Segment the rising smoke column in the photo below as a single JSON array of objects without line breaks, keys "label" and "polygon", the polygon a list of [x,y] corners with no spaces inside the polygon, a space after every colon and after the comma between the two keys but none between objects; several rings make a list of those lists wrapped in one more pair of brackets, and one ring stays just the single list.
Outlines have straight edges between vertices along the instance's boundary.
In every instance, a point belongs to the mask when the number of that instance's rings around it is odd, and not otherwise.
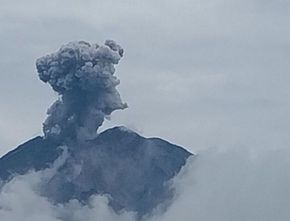
[{"label": "rising smoke column", "polygon": [[43,82],[48,83],[59,95],[59,99],[53,103],[47,112],[48,116],[43,125],[44,137],[62,140],[67,138],[81,140],[94,138],[98,129],[102,124],[105,117],[111,114],[114,110],[123,109],[128,106],[122,101],[116,87],[120,82],[114,75],[115,70],[114,65],[117,64],[123,55],[123,49],[113,41],[107,40],[104,46],[100,46],[96,44],[90,44],[84,41],[72,42],[62,46],[58,52],[40,58],[36,61],[36,65],[39,77]]}]

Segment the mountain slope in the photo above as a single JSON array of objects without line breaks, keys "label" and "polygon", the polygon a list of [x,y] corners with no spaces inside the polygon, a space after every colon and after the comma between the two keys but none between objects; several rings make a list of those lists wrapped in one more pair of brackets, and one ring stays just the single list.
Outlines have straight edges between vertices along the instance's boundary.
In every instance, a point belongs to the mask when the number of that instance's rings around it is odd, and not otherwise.
[{"label": "mountain slope", "polygon": [[[110,196],[110,204],[116,211],[123,209],[136,212],[141,216],[150,212],[158,205],[167,202],[172,196],[172,191],[165,183],[175,176],[186,162],[191,153],[180,147],[169,143],[159,138],[145,138],[123,127],[116,127],[103,132],[95,139],[84,142],[81,146],[72,143],[68,149],[69,155],[65,162],[43,188],[43,194],[47,196],[51,201],[58,203],[66,202],[72,199],[77,199],[83,202],[87,201],[92,194],[106,194]],[[58,144],[41,137],[36,137],[18,147],[4,156],[0,160],[0,179],[7,180],[14,174],[26,174],[30,169],[39,170],[47,168],[60,156],[63,151]]]}]

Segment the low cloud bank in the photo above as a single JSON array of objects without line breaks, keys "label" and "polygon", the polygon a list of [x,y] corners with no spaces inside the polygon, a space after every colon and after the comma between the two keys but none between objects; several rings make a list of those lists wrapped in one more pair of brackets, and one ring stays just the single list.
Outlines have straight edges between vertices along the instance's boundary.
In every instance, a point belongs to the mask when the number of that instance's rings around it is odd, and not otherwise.
[{"label": "low cloud bank", "polygon": [[290,167],[290,150],[284,149],[264,152],[260,151],[255,153],[242,149],[224,151],[220,151],[216,149],[211,149],[201,153],[187,165],[182,174],[175,178],[174,185],[177,189],[178,196],[173,203],[171,207],[163,216],[159,217],[154,221],[174,221],[178,220],[201,221],[260,221],[288,220],[290,217],[289,205],[290,207],[290,174],[288,170]]},{"label": "low cloud bank", "polygon": [[[289,208],[290,202],[290,174],[288,170],[290,166],[290,151],[286,149],[264,152],[260,151],[255,153],[242,149],[222,151],[215,149],[209,149],[192,158],[178,175],[172,180],[172,184],[176,191],[176,195],[171,205],[164,214],[156,213],[143,220],[150,221],[174,221],[178,220],[193,221],[253,221],[267,221],[288,220],[290,216]],[[84,221],[136,221],[135,213],[124,211],[117,213],[108,205],[108,196],[95,195],[91,197],[89,203],[85,205],[75,200],[70,201],[66,204],[54,205],[40,194],[41,183],[53,175],[55,169],[62,165],[66,156],[62,156],[50,169],[38,172],[34,172],[21,176],[16,176],[8,183],[2,185],[0,196],[0,218],[6,221],[16,221],[21,220],[28,221]]]},{"label": "low cloud bank", "polygon": [[49,182],[56,172],[69,158],[68,152],[66,147],[62,147],[64,150],[63,154],[55,161],[51,168],[36,172],[32,171],[27,174],[15,176],[14,178],[7,183],[3,183],[0,192],[0,214],[1,220],[10,221],[17,221],[21,220],[26,221],[81,221],[85,220],[90,221],[98,220],[99,221],[103,220],[110,221],[135,221],[135,213],[122,211],[117,213],[108,205],[109,203],[108,196],[95,195],[90,198],[89,202],[85,205],[77,200],[72,200],[64,204],[52,204],[47,198],[43,196],[42,184]]}]

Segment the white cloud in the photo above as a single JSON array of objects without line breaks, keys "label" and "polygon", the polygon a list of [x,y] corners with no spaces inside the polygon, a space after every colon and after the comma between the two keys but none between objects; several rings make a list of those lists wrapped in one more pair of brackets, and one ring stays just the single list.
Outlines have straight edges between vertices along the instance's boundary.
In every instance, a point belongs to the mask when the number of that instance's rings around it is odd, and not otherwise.
[{"label": "white cloud", "polygon": [[[178,220],[191,221],[241,221],[281,221],[288,220],[290,216],[289,208],[290,200],[289,186],[290,182],[290,176],[288,172],[290,151],[286,149],[266,151],[258,151],[246,150],[242,148],[233,150],[219,150],[214,148],[203,152],[191,159],[181,173],[173,179],[172,184],[176,191],[176,195],[171,205],[165,213],[161,214],[157,212],[152,216],[148,217],[143,221],[174,221]],[[123,211],[116,213],[108,206],[108,198],[104,196],[92,196],[88,204],[84,205],[74,199],[66,204],[53,205],[45,198],[40,195],[38,189],[39,185],[53,174],[54,169],[62,164],[64,157],[50,169],[39,172],[32,172],[23,176],[17,176],[11,181],[3,186],[0,193],[0,217],[7,221],[29,220],[66,221],[123,221],[136,221],[134,213]]]}]

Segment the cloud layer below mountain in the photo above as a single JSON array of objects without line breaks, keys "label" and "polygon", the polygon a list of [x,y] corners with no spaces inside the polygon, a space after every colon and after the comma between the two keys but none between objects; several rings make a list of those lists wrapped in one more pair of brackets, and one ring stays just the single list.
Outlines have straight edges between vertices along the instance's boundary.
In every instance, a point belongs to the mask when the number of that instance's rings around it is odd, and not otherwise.
[{"label": "cloud layer below mountain", "polygon": [[[171,205],[166,212],[161,214],[157,211],[151,216],[144,219],[148,221],[174,221],[178,220],[193,221],[210,221],[214,220],[221,221],[252,221],[266,221],[287,220],[290,216],[289,208],[290,200],[290,176],[287,170],[290,166],[290,152],[287,148],[276,151],[264,151],[254,152],[243,149],[226,150],[209,149],[190,159],[180,174],[172,180],[172,184],[176,191],[176,195]],[[74,200],[66,204],[53,205],[38,193],[38,189],[42,182],[50,177],[56,167],[61,165],[61,159],[52,168],[39,172],[32,172],[23,176],[17,176],[12,180],[2,186],[0,196],[0,215],[6,221],[16,221],[21,220],[28,221],[81,221],[85,220],[92,221],[132,221],[136,220],[135,214],[127,211],[116,213],[108,206],[108,196],[92,196],[90,201],[86,206]]]}]

